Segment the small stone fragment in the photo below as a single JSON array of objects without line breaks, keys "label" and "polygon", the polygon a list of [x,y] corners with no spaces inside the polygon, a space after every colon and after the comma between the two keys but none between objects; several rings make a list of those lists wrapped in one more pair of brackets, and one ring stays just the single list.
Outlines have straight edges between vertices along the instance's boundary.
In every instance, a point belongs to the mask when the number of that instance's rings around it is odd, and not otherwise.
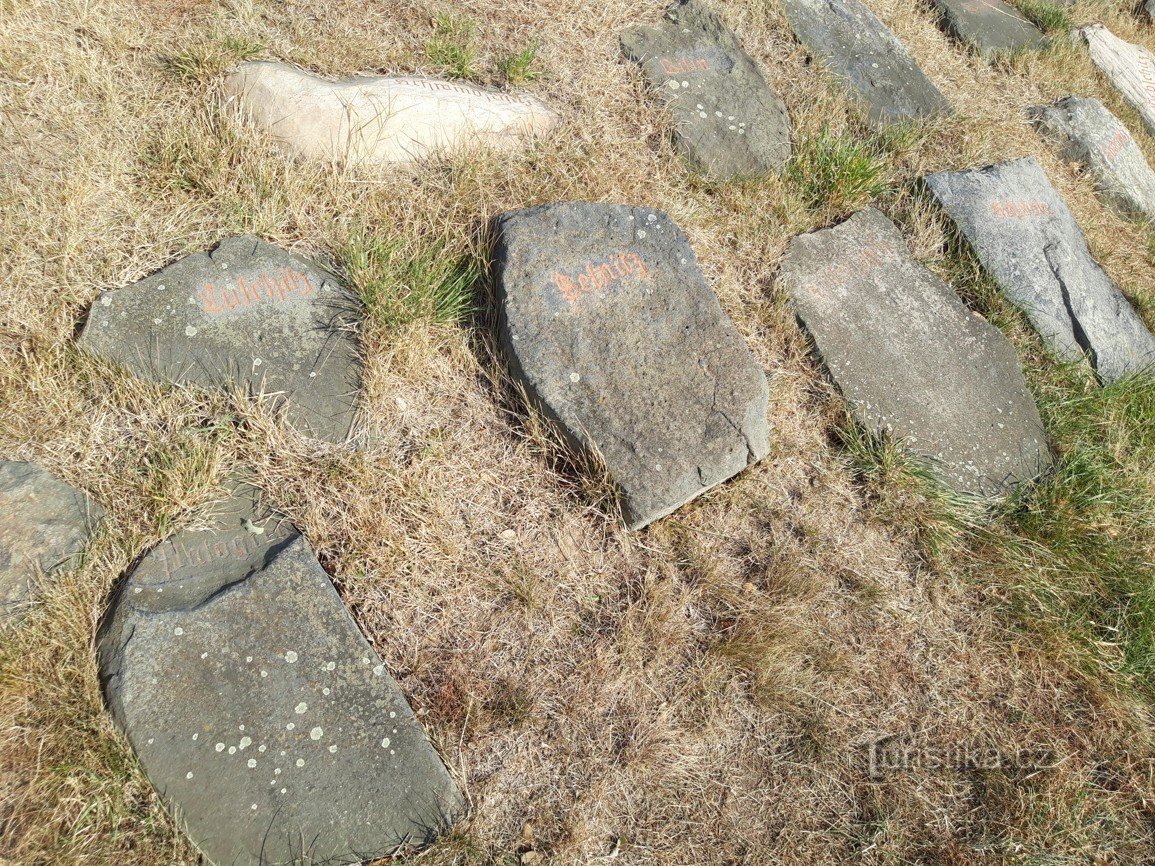
[{"label": "small stone fragment", "polygon": [[1084,237],[1068,208],[1034,158],[1025,158],[974,170],[938,173],[925,178],[931,191],[968,241],[986,269],[1016,306],[1023,310],[1052,352],[1063,360],[1088,359],[1104,383],[1147,370],[1155,360],[1155,339],[1131,306],[1091,256]]},{"label": "small stone fragment", "polygon": [[[667,13],[667,20],[656,26],[637,26],[624,31],[620,41],[626,57],[641,65],[645,77],[669,106],[676,122],[673,135],[678,148],[710,177],[725,181],[737,176],[762,174],[777,170],[791,157],[790,126],[784,102],[766,82],[757,65],[718,15],[696,0],[677,0]],[[690,83],[685,89],[679,85],[683,79]]]},{"label": "small stone fragment", "polygon": [[78,344],[84,351],[121,365],[140,378],[211,387],[236,388],[286,404],[286,420],[306,436],[341,442],[350,433],[361,376],[360,349],[354,332],[362,314],[360,302],[322,267],[256,238],[245,236],[226,238],[210,253],[195,253],[130,286],[102,293],[92,308]]},{"label": "small stone fragment", "polygon": [[1155,176],[1140,148],[1121,121],[1096,99],[1068,96],[1052,106],[1040,106],[1030,109],[1030,117],[1039,127],[1059,144],[1062,157],[1085,167],[1093,178],[1097,192],[1115,211],[1124,216],[1140,216],[1155,220]]},{"label": "small stone fragment", "polygon": [[1019,484],[1037,478],[1051,463],[1040,417],[1011,344],[1000,331],[966,309],[953,290],[913,259],[898,229],[878,211],[867,208],[837,226],[794,238],[782,266],[782,274],[801,322],[834,381],[863,425],[875,433],[888,432],[933,466],[946,484],[962,492],[991,497],[1005,496]]},{"label": "small stone fragment", "polygon": [[1093,24],[1081,28],[1077,31],[1087,43],[1092,61],[1107,77],[1113,85],[1138,112],[1148,133],[1155,136],[1155,56],[1146,47],[1129,43],[1116,36],[1101,24]]},{"label": "small stone fragment", "polygon": [[265,61],[244,63],[224,80],[224,94],[242,115],[270,135],[288,152],[312,161],[348,163],[408,163],[479,147],[505,151],[519,149],[555,128],[559,117],[535,96],[511,94],[463,83],[416,76],[404,77],[361,76],[337,81],[326,80],[285,64]]},{"label": "small stone fragment", "polygon": [[765,374],[705,281],[685,234],[660,210],[622,205],[562,203],[509,212],[496,219],[495,264],[502,344],[514,377],[576,447],[599,453],[621,491],[626,525],[635,530],[665,515],[763,457],[770,447],[767,421],[768,387]]},{"label": "small stone fragment", "polygon": [[39,466],[27,462],[0,461],[0,629],[11,624],[34,597],[36,578],[60,568],[68,567],[84,547],[105,512],[82,492],[57,479]]},{"label": "small stone fragment", "polygon": [[973,46],[988,62],[998,55],[1042,47],[1046,37],[1039,29],[1029,22],[1013,7],[999,0],[933,0],[935,6],[941,15],[944,28],[961,43]]}]

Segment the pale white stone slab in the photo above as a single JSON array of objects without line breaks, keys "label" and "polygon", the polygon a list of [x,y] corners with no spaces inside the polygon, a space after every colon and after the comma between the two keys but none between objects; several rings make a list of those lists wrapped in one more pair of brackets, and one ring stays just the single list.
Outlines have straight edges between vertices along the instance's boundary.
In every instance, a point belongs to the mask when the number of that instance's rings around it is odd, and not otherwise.
[{"label": "pale white stone slab", "polygon": [[1155,135],[1155,55],[1146,47],[1130,43],[1117,37],[1101,24],[1092,24],[1078,30],[1088,45],[1092,61],[1111,81],[1128,102],[1138,111],[1149,134]]}]

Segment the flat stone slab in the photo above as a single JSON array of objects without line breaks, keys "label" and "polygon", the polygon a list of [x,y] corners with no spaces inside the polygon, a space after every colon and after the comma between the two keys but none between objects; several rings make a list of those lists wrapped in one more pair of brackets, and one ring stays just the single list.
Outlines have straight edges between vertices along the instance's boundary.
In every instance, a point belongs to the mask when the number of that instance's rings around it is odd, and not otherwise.
[{"label": "flat stone slab", "polygon": [[973,46],[985,60],[990,60],[999,55],[1041,47],[1045,41],[1045,35],[1040,30],[1028,21],[1013,7],[1001,0],[934,0],[934,4],[941,16],[943,25],[947,32],[962,43]]},{"label": "flat stone slab", "polygon": [[1139,113],[1149,134],[1155,135],[1155,55],[1145,47],[1127,42],[1117,37],[1101,24],[1092,24],[1076,30],[1087,43],[1092,61],[1106,76],[1112,84]]},{"label": "flat stone slab", "polygon": [[462,813],[463,799],[392,678],[353,622],[306,541],[283,519],[257,507],[255,491],[238,484],[204,529],[186,529],[165,540],[140,560],[114,597],[98,639],[98,659],[110,709],[156,789],[206,857],[215,864],[356,863],[391,853],[399,844],[426,844]]},{"label": "flat stone slab", "polygon": [[784,0],[786,16],[797,38],[820,63],[846,82],[864,106],[868,120],[877,125],[927,118],[952,112],[949,103],[924,74],[901,43],[873,12],[856,0]]},{"label": "flat stone slab", "polygon": [[599,453],[620,489],[626,524],[640,529],[744,469],[768,453],[768,385],[762,369],[704,279],[685,234],[661,211],[623,205],[564,203],[507,212],[496,220],[495,272],[500,311],[500,338],[514,377],[576,447]]},{"label": "flat stone slab", "polygon": [[1072,360],[1087,357],[1105,383],[1145,370],[1155,361],[1155,340],[1135,311],[1090,254],[1084,237],[1069,209],[1034,158],[1025,158],[974,170],[938,173],[925,178],[931,191],[971,245],[983,265],[1015,305],[1025,312],[1051,351],[1061,359]]},{"label": "flat stone slab", "polygon": [[878,211],[867,208],[839,225],[792,239],[781,271],[798,316],[834,381],[863,425],[876,433],[888,432],[933,466],[947,485],[966,493],[992,497],[1007,495],[1019,484],[1037,478],[1051,463],[1042,423],[1011,344],[999,330],[965,307],[953,290],[913,259],[898,229]]},{"label": "flat stone slab", "polygon": [[694,0],[680,0],[667,11],[667,19],[659,25],[628,28],[620,37],[624,55],[641,66],[646,79],[665,100],[677,123],[673,135],[678,149],[709,176],[723,181],[738,176],[763,174],[780,169],[791,155],[790,126],[784,102],[765,80],[755,61],[744,52],[738,39],[712,10]]},{"label": "flat stone slab", "polygon": [[1032,121],[1058,143],[1063,159],[1081,164],[1093,178],[1097,192],[1112,209],[1124,216],[1140,216],[1155,219],[1155,175],[1142,152],[1123,123],[1096,99],[1069,96],[1050,106],[1033,107],[1029,112]]},{"label": "flat stone slab", "polygon": [[195,253],[130,286],[102,293],[93,305],[78,343],[84,351],[121,365],[141,378],[212,387],[238,388],[253,395],[264,394],[286,405],[286,421],[307,436],[338,442],[348,437],[353,421],[362,368],[355,328],[361,316],[360,302],[321,266],[251,236],[225,238],[212,253]]},{"label": "flat stone slab", "polygon": [[33,598],[37,578],[56,569],[69,566],[83,549],[105,512],[82,492],[59,480],[37,465],[24,462],[0,461],[0,629],[14,621]]},{"label": "flat stone slab", "polygon": [[507,93],[460,82],[415,76],[403,77],[360,76],[332,82],[285,64],[265,61],[244,63],[224,80],[225,99],[289,153],[312,161],[375,164],[413,162],[480,147],[503,151],[517,150],[555,128],[559,117],[540,100],[528,95]]}]

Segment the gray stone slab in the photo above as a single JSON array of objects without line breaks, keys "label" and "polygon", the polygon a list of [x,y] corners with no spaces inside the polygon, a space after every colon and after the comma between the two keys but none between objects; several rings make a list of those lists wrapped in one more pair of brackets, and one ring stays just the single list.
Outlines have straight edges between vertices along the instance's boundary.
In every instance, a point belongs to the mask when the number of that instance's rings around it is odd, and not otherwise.
[{"label": "gray stone slab", "polygon": [[1096,99],[1069,96],[1050,106],[1033,107],[1028,111],[1032,121],[1058,143],[1063,159],[1081,164],[1093,178],[1097,192],[1109,206],[1122,215],[1155,218],[1155,175],[1142,152],[1123,123]]},{"label": "gray stone slab", "polygon": [[351,428],[361,376],[361,363],[355,329],[361,314],[359,302],[329,272],[312,262],[251,236],[225,238],[211,253],[195,253],[128,287],[102,293],[92,307],[78,344],[87,352],[119,364],[141,378],[212,387],[237,388],[253,395],[264,394],[286,404],[286,421],[306,435],[331,441],[344,441]]},{"label": "gray stone slab", "polygon": [[786,16],[797,38],[819,62],[845,81],[864,106],[868,120],[877,125],[926,118],[951,112],[950,105],[910,56],[906,49],[874,13],[856,0],[784,0]]},{"label": "gray stone slab", "polygon": [[880,212],[867,208],[837,226],[794,238],[782,266],[782,275],[799,318],[834,381],[866,428],[899,437],[911,451],[931,463],[946,484],[962,492],[993,497],[1009,494],[1016,485],[1037,478],[1051,463],[1042,423],[1012,346],[1001,332],[964,306],[953,290],[913,259],[898,229]]},{"label": "gray stone slab", "polygon": [[626,57],[641,65],[645,78],[666,101],[677,125],[673,133],[678,149],[709,176],[721,180],[776,171],[791,157],[790,123],[782,99],[766,82],[756,63],[744,52],[738,39],[712,10],[694,0],[679,0],[668,10],[666,20],[657,26],[635,26],[622,33],[621,44]]},{"label": "gray stone slab", "polygon": [[1155,55],[1144,46],[1127,42],[1116,36],[1102,24],[1092,24],[1076,30],[1086,42],[1092,60],[1120,93],[1138,112],[1148,133],[1155,136]]},{"label": "gray stone slab", "polygon": [[625,520],[630,528],[641,528],[762,458],[770,448],[767,423],[768,385],[763,371],[705,281],[685,235],[666,214],[653,209],[620,205],[565,203],[507,212],[496,220],[495,273],[500,309],[500,337],[514,376],[575,446],[599,452],[622,493]]},{"label": "gray stone slab", "polygon": [[1064,360],[1087,358],[1105,383],[1145,370],[1155,361],[1155,340],[1135,311],[1090,254],[1084,237],[1069,209],[1033,158],[1025,158],[974,170],[937,173],[926,178],[929,188],[970,244],[985,267],[1013,303],[1025,312],[1051,351]]},{"label": "gray stone slab", "polygon": [[105,512],[82,492],[59,480],[37,465],[24,462],[0,461],[0,629],[12,622],[34,597],[36,580],[42,575],[74,563]]},{"label": "gray stone slab", "polygon": [[99,636],[98,656],[109,707],[155,787],[207,858],[217,864],[352,863],[388,854],[399,844],[426,844],[462,813],[463,799],[392,678],[348,614],[306,541],[283,519],[257,507],[253,489],[238,485],[203,529],[185,529],[143,556],[116,594]]},{"label": "gray stone slab", "polygon": [[1013,7],[999,0],[933,0],[947,32],[961,42],[974,47],[984,59],[990,60],[1000,55],[1041,47],[1045,40],[1044,34],[1026,19]]}]

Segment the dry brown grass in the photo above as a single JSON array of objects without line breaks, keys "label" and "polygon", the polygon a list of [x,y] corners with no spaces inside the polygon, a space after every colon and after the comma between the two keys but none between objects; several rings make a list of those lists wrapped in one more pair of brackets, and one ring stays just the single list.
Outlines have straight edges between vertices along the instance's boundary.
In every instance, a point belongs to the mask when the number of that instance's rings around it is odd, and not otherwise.
[{"label": "dry brown grass", "polygon": [[[37,460],[95,495],[111,518],[84,565],[49,581],[42,604],[0,643],[0,858],[25,863],[195,863],[101,707],[90,645],[110,587],[138,553],[190,519],[229,466],[246,463],[310,540],[366,635],[383,656],[471,799],[471,817],[418,862],[516,864],[528,850],[560,863],[1137,863],[1153,856],[1150,707],[1118,683],[1072,665],[1062,631],[1023,631],[997,611],[1015,577],[963,580],[925,551],[917,495],[863,479],[837,435],[842,411],[795,327],[773,275],[789,238],[842,216],[810,209],[784,179],[721,187],[691,176],[675,156],[638,75],[620,59],[616,35],[627,24],[660,16],[657,0],[412,2],[169,2],[0,0],[0,457]],[[448,236],[452,254],[484,255],[483,225],[503,209],[563,199],[642,202],[666,209],[688,232],[713,287],[771,376],[774,451],[765,461],[641,534],[627,535],[603,506],[604,484],[583,482],[514,397],[486,331],[486,319],[367,328],[364,428],[352,447],[323,447],[286,432],[268,412],[233,399],[142,385],[78,355],[69,340],[98,290],[125,284],[239,230],[334,261],[365,225],[415,251]],[[327,73],[436,70],[423,54],[437,12],[454,10],[477,23],[479,80],[501,83],[500,60],[536,42],[539,77],[527,86],[563,110],[565,124],[526,155],[475,157],[412,170],[357,175],[285,162],[256,135],[223,124],[212,102],[214,75],[240,55],[282,58]],[[1072,206],[1099,259],[1152,321],[1155,308],[1146,228],[1117,220],[1023,120],[1024,108],[1074,92],[1095,95],[1120,115],[1154,158],[1135,114],[1097,77],[1082,49],[1065,45],[990,67],[949,43],[916,0],[871,0],[959,111],[880,154],[890,188],[878,203],[907,229],[915,252],[938,271],[958,273],[938,216],[911,189],[922,173],[1034,154]],[[794,44],[777,5],[733,0],[722,10],[790,106],[798,135],[863,133],[844,97]],[[1051,749],[1058,766],[1045,772],[948,766],[869,774],[868,745],[885,737],[940,754],[964,745]],[[1075,6],[1074,21],[1103,20],[1121,37],[1155,46],[1155,34],[1121,7]],[[1021,319],[1005,322],[1029,368],[1049,364]]]}]

